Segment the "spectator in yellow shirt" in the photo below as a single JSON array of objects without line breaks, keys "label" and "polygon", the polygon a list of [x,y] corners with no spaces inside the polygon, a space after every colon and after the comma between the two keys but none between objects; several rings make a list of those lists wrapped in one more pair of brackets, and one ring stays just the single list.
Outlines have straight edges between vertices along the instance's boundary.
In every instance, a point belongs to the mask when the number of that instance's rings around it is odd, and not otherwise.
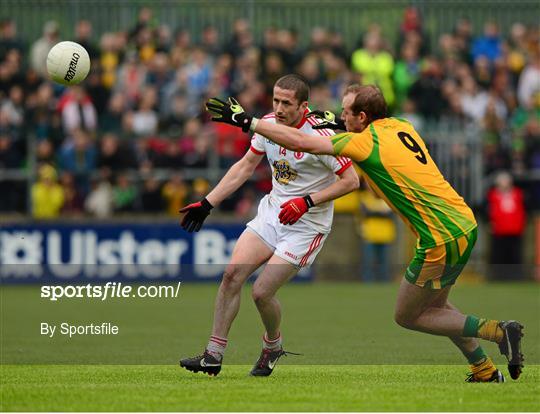
[{"label": "spectator in yellow shirt", "polygon": [[175,173],[171,178],[163,187],[162,191],[162,195],[166,203],[167,209],[167,213],[172,216],[177,216],[179,211],[185,204],[185,200],[188,192],[187,187],[183,180],[181,175]]},{"label": "spectator in yellow shirt", "polygon": [[369,32],[365,35],[364,42],[364,48],[354,51],[351,58],[351,63],[353,71],[362,75],[361,83],[364,85],[374,84],[378,86],[382,92],[388,106],[391,107],[395,104],[395,97],[392,78],[394,67],[394,60],[391,54],[383,49],[381,35],[377,32]]},{"label": "spectator in yellow shirt", "polygon": [[362,272],[362,279],[367,282],[382,281],[391,281],[390,260],[390,246],[395,241],[396,235],[396,227],[393,218],[393,213],[384,200],[369,189],[362,192],[360,205],[362,214],[361,231],[364,246],[362,260],[363,267]]},{"label": "spectator in yellow shirt", "polygon": [[44,165],[39,168],[38,175],[38,181],[33,184],[31,191],[33,217],[38,219],[55,218],[59,216],[64,203],[64,191],[61,185],[57,181],[57,174],[55,168],[49,165]]}]

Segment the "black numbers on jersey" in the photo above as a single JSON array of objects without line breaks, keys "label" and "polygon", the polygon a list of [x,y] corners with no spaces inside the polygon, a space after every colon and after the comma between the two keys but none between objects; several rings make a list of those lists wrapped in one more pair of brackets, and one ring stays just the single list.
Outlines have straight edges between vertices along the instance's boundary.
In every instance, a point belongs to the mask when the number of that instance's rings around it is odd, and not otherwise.
[{"label": "black numbers on jersey", "polygon": [[408,149],[416,154],[415,158],[424,165],[427,164],[427,159],[426,155],[418,143],[411,136],[411,135],[405,132],[398,132],[398,137],[407,148]]}]

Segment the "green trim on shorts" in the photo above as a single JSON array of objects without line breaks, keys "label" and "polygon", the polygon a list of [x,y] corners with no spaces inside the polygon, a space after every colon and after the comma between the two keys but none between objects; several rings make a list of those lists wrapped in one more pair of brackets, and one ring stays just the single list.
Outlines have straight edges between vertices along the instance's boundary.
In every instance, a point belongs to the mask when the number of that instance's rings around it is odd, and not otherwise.
[{"label": "green trim on shorts", "polygon": [[415,256],[414,256],[406,270],[405,275],[406,280],[415,285],[423,266],[425,260],[426,254],[426,248],[417,248],[415,252]]},{"label": "green trim on shorts", "polygon": [[[446,257],[445,263],[440,280],[441,288],[454,284],[459,276],[462,272],[469,259],[477,239],[477,228],[474,229],[462,236],[467,239],[467,247],[461,256],[459,253],[458,239],[445,243]],[[423,267],[428,249],[421,247],[416,249],[415,255],[406,270],[405,275],[405,279],[412,284],[416,284]],[[433,284],[432,280],[427,280],[423,287],[433,289]]]}]

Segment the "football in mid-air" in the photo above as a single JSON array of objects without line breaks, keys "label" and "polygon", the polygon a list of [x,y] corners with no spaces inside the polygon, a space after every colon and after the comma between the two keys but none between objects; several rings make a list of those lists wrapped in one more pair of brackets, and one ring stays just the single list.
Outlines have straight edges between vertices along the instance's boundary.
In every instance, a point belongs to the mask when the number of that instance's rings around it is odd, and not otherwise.
[{"label": "football in mid-air", "polygon": [[46,64],[48,73],[51,79],[56,82],[65,85],[74,85],[79,83],[85,79],[89,72],[90,68],[90,58],[88,53],[85,48],[76,42],[67,41],[63,41],[58,43],[49,51]]}]

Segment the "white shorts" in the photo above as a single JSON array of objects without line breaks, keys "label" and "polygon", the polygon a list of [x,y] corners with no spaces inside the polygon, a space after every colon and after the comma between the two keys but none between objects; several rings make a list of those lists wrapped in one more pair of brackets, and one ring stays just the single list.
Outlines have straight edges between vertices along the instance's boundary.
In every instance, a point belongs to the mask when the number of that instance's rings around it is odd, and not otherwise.
[{"label": "white shorts", "polygon": [[254,219],[247,223],[247,230],[256,233],[274,252],[274,254],[295,266],[299,268],[310,266],[320,251],[329,233],[320,233],[308,225],[301,221],[299,221],[292,225],[284,225],[280,223],[278,217],[281,210],[279,207],[272,205],[269,194],[261,200],[259,205],[257,215]]}]

